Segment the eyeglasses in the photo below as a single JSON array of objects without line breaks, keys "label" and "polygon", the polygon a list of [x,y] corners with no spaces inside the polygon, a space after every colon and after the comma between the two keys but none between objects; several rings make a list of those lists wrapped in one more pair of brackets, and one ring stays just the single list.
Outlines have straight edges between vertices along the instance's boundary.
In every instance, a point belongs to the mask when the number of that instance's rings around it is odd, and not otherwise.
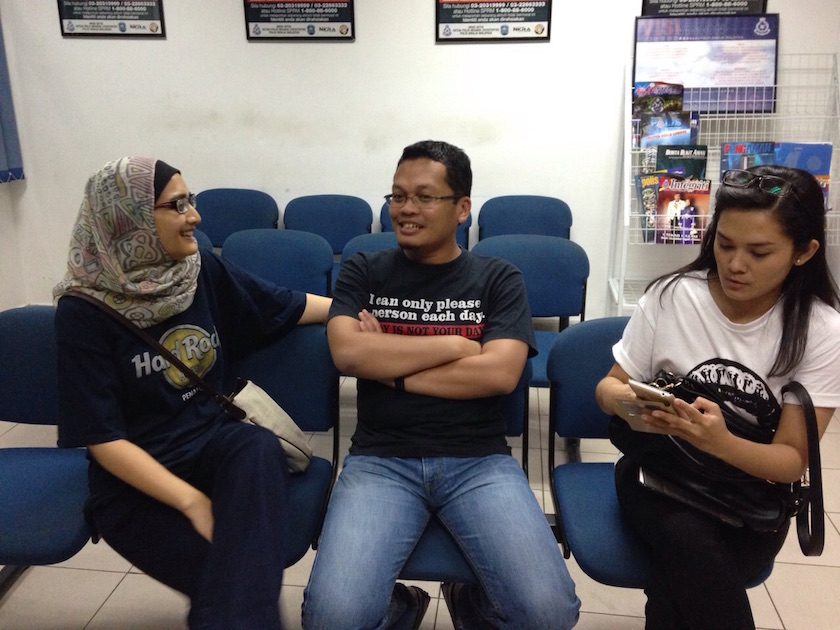
[{"label": "eyeglasses", "polygon": [[756,186],[762,191],[780,197],[792,192],[798,201],[799,198],[794,186],[788,181],[779,177],[771,175],[759,175],[746,170],[728,170],[724,172],[721,180],[724,185],[740,188],[745,188]]},{"label": "eyeglasses", "polygon": [[456,194],[444,196],[437,196],[425,194],[411,195],[407,195],[399,193],[385,195],[384,197],[389,204],[400,206],[405,205],[410,199],[417,207],[426,208],[432,206],[435,202],[443,200],[457,200],[465,195]]},{"label": "eyeglasses", "polygon": [[154,209],[161,208],[167,208],[175,210],[180,214],[184,214],[188,211],[190,207],[196,208],[196,195],[193,193],[189,193],[188,196],[179,198],[171,201],[161,203],[154,205]]}]

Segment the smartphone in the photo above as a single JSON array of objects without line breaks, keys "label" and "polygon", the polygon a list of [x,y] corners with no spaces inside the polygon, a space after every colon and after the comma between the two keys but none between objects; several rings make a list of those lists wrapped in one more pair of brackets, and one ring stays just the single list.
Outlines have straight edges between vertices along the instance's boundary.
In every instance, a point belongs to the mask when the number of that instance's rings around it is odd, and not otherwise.
[{"label": "smartphone", "polygon": [[654,386],[629,379],[628,383],[636,396],[647,401],[658,401],[666,403],[668,406],[672,405],[675,397],[672,393]]},{"label": "smartphone", "polygon": [[637,399],[621,399],[617,400],[618,408],[618,415],[628,423],[633,430],[650,433],[666,433],[664,431],[646,424],[641,417],[643,413],[649,413],[654,410],[661,410],[671,412],[674,395],[659,388],[630,379],[629,384],[636,395]]}]

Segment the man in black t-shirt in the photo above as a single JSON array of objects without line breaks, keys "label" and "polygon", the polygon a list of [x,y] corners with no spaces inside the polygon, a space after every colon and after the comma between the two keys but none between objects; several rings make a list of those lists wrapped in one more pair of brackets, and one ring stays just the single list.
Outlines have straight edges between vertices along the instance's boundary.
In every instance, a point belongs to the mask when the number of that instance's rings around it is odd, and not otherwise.
[{"label": "man in black t-shirt", "polygon": [[523,279],[518,270],[504,261],[476,256],[458,247],[455,229],[470,216],[472,175],[468,156],[448,143],[428,141],[406,147],[394,175],[389,211],[399,248],[382,252],[357,254],[345,262],[336,283],[327,331],[335,365],[358,380],[358,427],[331,499],[319,548],[304,601],[304,628],[418,628],[430,598],[423,590],[394,583],[430,519],[437,518],[459,545],[479,578],[480,585],[445,584],[444,594],[456,627],[570,628],[576,623],[580,604],[556,542],[524,474],[507,447],[500,399],[516,387],[528,356],[536,351]]}]

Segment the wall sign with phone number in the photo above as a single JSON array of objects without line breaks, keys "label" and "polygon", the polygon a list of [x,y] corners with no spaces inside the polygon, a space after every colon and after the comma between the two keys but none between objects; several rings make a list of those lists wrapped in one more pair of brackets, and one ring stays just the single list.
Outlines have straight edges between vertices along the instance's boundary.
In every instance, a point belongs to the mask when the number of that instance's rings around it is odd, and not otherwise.
[{"label": "wall sign with phone number", "polygon": [[467,0],[436,0],[436,42],[485,40],[500,41],[548,41],[550,34],[550,20],[552,0],[537,0],[521,2],[478,2]]}]

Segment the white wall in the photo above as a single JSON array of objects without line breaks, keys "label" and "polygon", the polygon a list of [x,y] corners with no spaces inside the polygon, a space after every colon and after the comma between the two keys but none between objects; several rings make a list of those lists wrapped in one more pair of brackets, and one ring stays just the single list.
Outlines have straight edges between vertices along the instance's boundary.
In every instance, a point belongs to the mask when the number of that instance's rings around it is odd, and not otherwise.
[{"label": "white wall", "polygon": [[[592,318],[606,313],[609,234],[618,193],[624,65],[632,53],[633,21],[642,0],[554,1],[550,43],[435,45],[433,3],[429,0],[357,0],[355,43],[247,42],[241,1],[165,0],[166,40],[62,38],[54,0],[0,0],[0,10],[27,180],[0,186],[0,308],[51,301],[51,287],[63,276],[68,238],[88,175],[106,161],[127,154],[151,154],[180,168],[193,191],[216,186],[260,187],[273,195],[282,208],[293,196],[323,192],[350,193],[366,198],[378,212],[402,147],[421,138],[444,139],[463,147],[472,158],[474,171],[474,215],[488,196],[513,193],[547,194],[565,198],[575,214],[572,236],[589,254],[592,266],[587,313]],[[768,0],[768,11],[781,13],[781,52],[840,52],[840,6],[836,0]]]}]

